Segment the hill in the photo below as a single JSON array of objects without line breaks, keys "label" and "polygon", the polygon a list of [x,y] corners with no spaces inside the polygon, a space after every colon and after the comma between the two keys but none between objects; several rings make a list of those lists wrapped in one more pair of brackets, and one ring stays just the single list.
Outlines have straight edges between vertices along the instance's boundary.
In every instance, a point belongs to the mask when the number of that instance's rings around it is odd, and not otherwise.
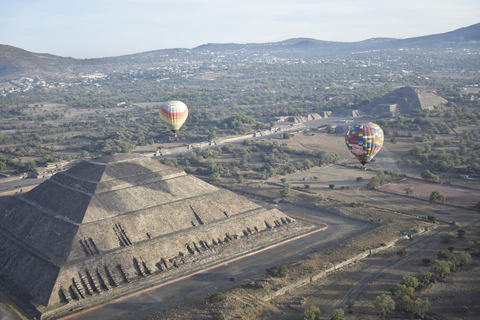
[{"label": "hill", "polygon": [[149,67],[157,63],[167,64],[174,59],[193,59],[199,62],[208,58],[203,53],[207,51],[221,52],[226,51],[242,52],[245,56],[259,53],[280,54],[284,58],[300,57],[316,55],[330,55],[347,54],[358,51],[379,50],[395,50],[400,48],[411,47],[428,50],[441,47],[448,48],[460,48],[471,47],[478,48],[480,44],[480,23],[445,33],[404,39],[382,38],[374,38],[356,42],[345,42],[325,41],[309,38],[295,38],[277,42],[240,44],[232,43],[217,44],[209,43],[190,49],[181,48],[157,50],[122,56],[92,59],[78,59],[56,56],[51,54],[30,52],[22,49],[7,45],[0,45],[0,80],[10,80],[25,76],[46,76],[59,74],[63,75],[76,74],[95,71],[110,72],[141,67]]},{"label": "hill", "polygon": [[65,67],[73,66],[77,64],[77,60],[72,58],[65,58],[49,54],[34,53],[22,49],[7,45],[0,45],[0,79],[25,76],[30,76],[33,74],[45,74],[58,72]]}]

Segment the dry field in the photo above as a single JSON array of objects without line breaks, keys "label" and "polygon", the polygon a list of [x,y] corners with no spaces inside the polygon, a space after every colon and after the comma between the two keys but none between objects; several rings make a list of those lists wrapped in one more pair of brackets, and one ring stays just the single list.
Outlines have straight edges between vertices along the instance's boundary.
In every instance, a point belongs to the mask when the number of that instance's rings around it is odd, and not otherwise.
[{"label": "dry field", "polygon": [[405,189],[410,187],[413,191],[413,196],[425,200],[429,200],[431,192],[437,191],[444,195],[445,195],[447,203],[455,205],[471,207],[477,204],[480,200],[480,190],[471,189],[425,181],[408,178],[400,182],[394,183],[380,187],[379,189],[383,191],[390,192],[401,195],[405,195]]},{"label": "dry field", "polygon": [[[377,228],[358,237],[336,245],[323,252],[310,255],[304,259],[288,265],[290,272],[286,279],[272,278],[263,273],[251,279],[220,289],[228,297],[224,301],[214,304],[205,303],[210,295],[202,296],[147,318],[148,320],[165,319],[197,319],[212,319],[215,314],[223,312],[227,319],[252,319],[277,320],[300,319],[303,311],[310,306],[319,306],[326,320],[335,308],[347,309],[345,302],[339,304],[351,289],[364,278],[382,270],[380,274],[350,298],[355,303],[351,314],[346,312],[346,319],[382,319],[376,315],[371,303],[374,298],[382,293],[389,294],[389,289],[399,283],[404,275],[416,276],[423,270],[428,270],[432,267],[422,264],[422,259],[427,258],[434,262],[440,250],[446,250],[449,245],[439,242],[439,233],[448,230],[454,231],[451,225],[443,224],[436,227],[425,222],[424,217],[416,218],[417,214],[421,214],[421,209],[410,214],[385,207],[369,205],[371,199],[366,199],[350,189],[340,190],[332,190],[324,186],[310,193],[298,192],[287,201],[292,204],[310,204],[314,207],[320,203],[319,211],[326,210],[342,216],[348,216],[379,223]],[[423,299],[427,297],[432,305],[428,319],[477,319],[480,311],[480,259],[475,257],[474,263],[418,294]],[[264,299],[283,288],[315,275],[324,268],[333,265],[370,248],[378,248],[384,243],[398,239],[402,230],[422,230],[426,227],[430,228],[428,232],[414,236],[413,240],[402,239],[393,247],[367,257],[325,277],[281,294],[272,299]],[[231,188],[245,195],[253,194],[255,200],[270,199],[269,195],[278,191],[279,187],[271,184],[238,184]],[[467,231],[468,239],[456,241],[454,252],[465,251],[469,239],[478,239],[478,234]],[[367,206],[362,208],[352,208],[349,203],[363,199],[367,202]],[[397,312],[389,319],[412,319],[410,314]],[[404,258],[400,258],[396,253],[404,247],[409,254]],[[250,288],[249,283],[263,283],[263,288]],[[397,262],[396,266],[383,270],[385,266]],[[432,204],[431,209],[435,210],[441,206]],[[422,201],[413,200],[418,208]],[[367,195],[371,197],[376,191],[372,191]],[[468,312],[462,313],[463,306]],[[470,211],[461,214],[471,215]]]}]

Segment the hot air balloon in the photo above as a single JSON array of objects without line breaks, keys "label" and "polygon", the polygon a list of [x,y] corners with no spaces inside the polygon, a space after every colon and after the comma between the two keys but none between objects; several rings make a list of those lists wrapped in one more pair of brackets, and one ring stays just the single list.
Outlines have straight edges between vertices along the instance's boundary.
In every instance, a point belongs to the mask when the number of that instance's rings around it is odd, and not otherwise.
[{"label": "hot air balloon", "polygon": [[176,133],[184,123],[188,116],[188,108],[183,102],[179,101],[168,101],[161,104],[159,112],[161,117],[167,124],[170,129],[173,133]]},{"label": "hot air balloon", "polygon": [[371,122],[365,123],[357,124],[349,129],[345,136],[345,141],[347,146],[352,153],[363,165],[371,161],[380,150],[383,145],[384,139],[384,134],[382,129],[376,124]]}]

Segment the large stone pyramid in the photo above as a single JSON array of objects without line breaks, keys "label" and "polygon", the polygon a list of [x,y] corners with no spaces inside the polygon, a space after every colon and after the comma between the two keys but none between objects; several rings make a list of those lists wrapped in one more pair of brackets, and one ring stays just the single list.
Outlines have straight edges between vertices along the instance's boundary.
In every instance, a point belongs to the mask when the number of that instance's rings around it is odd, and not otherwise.
[{"label": "large stone pyramid", "polygon": [[18,302],[31,314],[45,318],[73,309],[88,306],[140,288],[196,267],[233,256],[278,240],[306,227],[276,209],[268,210],[236,194],[209,184],[178,169],[166,166],[153,159],[123,154],[85,161],[62,173],[58,173],[29,192],[9,199],[0,209],[0,288]]}]

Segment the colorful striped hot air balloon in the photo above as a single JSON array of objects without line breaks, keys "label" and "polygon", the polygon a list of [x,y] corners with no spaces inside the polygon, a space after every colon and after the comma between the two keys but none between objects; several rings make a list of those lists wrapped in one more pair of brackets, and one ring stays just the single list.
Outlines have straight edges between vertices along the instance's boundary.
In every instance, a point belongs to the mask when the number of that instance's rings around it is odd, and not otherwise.
[{"label": "colorful striped hot air balloon", "polygon": [[168,101],[161,104],[159,112],[161,117],[167,124],[170,129],[173,133],[177,132],[186,120],[188,116],[188,108],[183,102],[179,101]]},{"label": "colorful striped hot air balloon", "polygon": [[367,123],[357,124],[351,128],[345,135],[345,141],[347,146],[352,153],[364,165],[373,159],[380,150],[383,145],[384,139],[384,134],[382,129],[376,124],[371,122]]}]

